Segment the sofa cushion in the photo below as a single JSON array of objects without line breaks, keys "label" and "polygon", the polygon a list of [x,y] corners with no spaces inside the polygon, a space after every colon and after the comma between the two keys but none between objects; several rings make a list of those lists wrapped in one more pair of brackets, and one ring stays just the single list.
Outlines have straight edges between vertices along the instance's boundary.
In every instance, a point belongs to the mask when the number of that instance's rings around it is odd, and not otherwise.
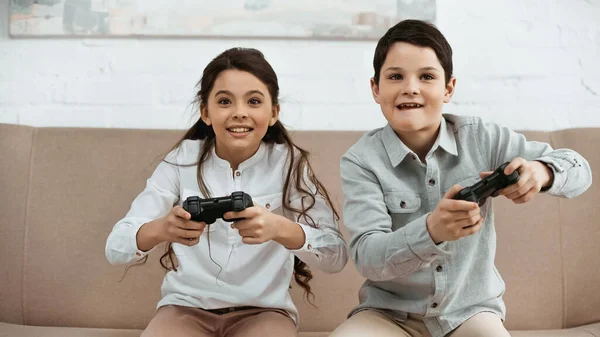
[{"label": "sofa cushion", "polygon": [[0,315],[2,321],[14,323],[23,323],[22,288],[24,238],[26,230],[26,218],[27,196],[30,173],[30,158],[35,128],[12,125],[0,124],[0,203],[1,207],[0,216],[0,256],[2,256],[2,268],[0,268]]},{"label": "sofa cushion", "polygon": [[[135,337],[139,337],[142,331],[137,329],[105,329],[83,328],[46,327],[32,326],[27,326],[0,322],[0,337]],[[510,331],[511,337],[596,337],[600,336],[600,323],[570,329],[556,330],[520,331]],[[327,337],[330,332],[300,332],[298,337]]]},{"label": "sofa cushion", "polygon": [[113,225],[125,215],[133,199],[143,188],[157,161],[182,134],[178,131],[167,131],[66,128],[42,128],[37,130],[36,140],[33,147],[25,251],[23,304],[25,308],[25,324],[37,325],[110,328],[143,328],[154,314],[156,304],[160,297],[160,286],[164,273],[157,261],[162,252],[158,248],[145,266],[131,268],[123,281],[121,281],[125,266],[109,266],[104,253],[106,239]]},{"label": "sofa cushion", "polygon": [[[560,231],[562,238],[562,252],[564,280],[564,292],[562,300],[565,307],[565,327],[571,327],[600,321],[600,291],[598,291],[600,283],[600,188],[594,187],[599,185],[597,180],[585,193],[573,199],[559,199],[560,219],[561,226]],[[554,144],[560,144],[560,147],[577,149],[589,163],[595,174],[594,179],[599,179],[600,153],[598,147],[600,143],[600,133],[598,129],[573,129],[552,132],[552,140]]]},{"label": "sofa cushion", "polygon": [[511,337],[596,337],[600,336],[600,323],[597,323],[569,329],[555,330],[546,330],[524,331],[510,331]]}]

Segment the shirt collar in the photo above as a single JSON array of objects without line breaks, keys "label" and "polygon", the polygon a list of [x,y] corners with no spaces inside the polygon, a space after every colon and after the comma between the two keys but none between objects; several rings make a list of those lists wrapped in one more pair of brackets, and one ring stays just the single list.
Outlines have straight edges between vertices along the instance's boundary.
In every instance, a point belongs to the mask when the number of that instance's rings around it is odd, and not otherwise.
[{"label": "shirt collar", "polygon": [[438,136],[438,140],[436,141],[439,145],[441,147],[447,152],[455,156],[458,156],[456,141],[454,131],[451,124],[446,122],[446,119],[442,116],[440,128],[440,132]]},{"label": "shirt collar", "polygon": [[[406,156],[413,153],[399,138],[389,123],[384,128],[382,132],[382,138],[384,146],[391,163],[395,168],[404,160]],[[447,123],[444,117],[441,118],[440,131],[436,140],[430,151],[432,154],[439,146],[447,152],[455,156],[458,155],[455,136],[451,125]]]},{"label": "shirt collar", "polygon": [[395,168],[400,163],[408,154],[412,152],[399,138],[389,123],[383,128],[382,134],[382,138],[383,144],[388,155],[390,161]]},{"label": "shirt collar", "polygon": [[[243,170],[259,162],[261,162],[264,157],[267,153],[267,149],[266,148],[267,146],[262,140],[256,153],[249,158],[243,162],[238,166],[238,171]],[[211,151],[212,157],[217,166],[224,168],[232,168],[229,162],[219,157],[216,153],[216,148],[217,147],[213,146]]]}]

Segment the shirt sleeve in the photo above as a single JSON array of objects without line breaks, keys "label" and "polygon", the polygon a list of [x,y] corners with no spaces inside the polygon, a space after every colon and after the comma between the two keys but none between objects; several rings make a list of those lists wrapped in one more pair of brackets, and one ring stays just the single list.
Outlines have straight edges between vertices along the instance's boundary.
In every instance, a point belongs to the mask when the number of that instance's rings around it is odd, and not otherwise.
[{"label": "shirt sleeve", "polygon": [[350,234],[349,248],[351,256],[354,260],[359,273],[365,278],[375,281],[385,281],[404,276],[421,268],[436,259],[445,257],[449,255],[445,242],[438,245],[434,243],[427,229],[426,222],[428,213],[392,232],[392,220],[384,200],[383,192],[375,174],[371,171],[352,153],[346,153],[341,159],[340,164],[344,202],[344,223]]},{"label": "shirt sleeve", "polygon": [[[347,245],[340,231],[338,222],[333,211],[329,206],[325,198],[317,190],[313,183],[312,185],[306,173],[304,175],[304,181],[307,185],[307,190],[310,191],[314,198],[314,205],[307,211],[306,216],[303,216],[298,219],[297,214],[288,211],[284,212],[285,216],[292,221],[297,222],[303,230],[305,235],[305,243],[299,250],[291,250],[291,252],[310,267],[316,268],[327,273],[336,273],[341,271],[345,266],[348,260]],[[306,207],[310,198],[293,188],[291,195],[290,202],[291,207],[297,209],[302,209]]]},{"label": "shirt sleeve", "polygon": [[134,200],[128,212],[125,217],[116,223],[108,237],[105,248],[105,255],[110,264],[125,264],[141,258],[148,254],[152,250],[144,252],[138,249],[137,242],[137,233],[143,225],[154,220],[167,215],[171,210],[173,206],[179,199],[179,172],[175,161],[176,157],[172,151],[157,167],[150,178],[147,180],[145,188]]},{"label": "shirt sleeve", "polygon": [[592,173],[588,161],[572,149],[554,149],[547,143],[526,140],[525,136],[497,124],[480,122],[479,133],[479,138],[483,146],[478,148],[488,153],[482,153],[483,158],[490,158],[490,170],[494,170],[505,162],[509,162],[518,157],[531,161],[535,160],[544,163],[550,167],[554,176],[552,184],[545,192],[551,195],[569,198],[575,197],[586,191],[592,183]]}]

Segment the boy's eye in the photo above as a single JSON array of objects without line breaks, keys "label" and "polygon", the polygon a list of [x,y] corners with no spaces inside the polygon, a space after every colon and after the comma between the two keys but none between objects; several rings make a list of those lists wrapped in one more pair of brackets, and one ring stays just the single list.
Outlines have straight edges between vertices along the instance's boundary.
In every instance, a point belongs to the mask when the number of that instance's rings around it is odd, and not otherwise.
[{"label": "boy's eye", "polygon": [[254,98],[251,99],[247,102],[252,105],[260,104],[262,102],[258,99]]},{"label": "boy's eye", "polygon": [[399,74],[394,74],[390,76],[389,75],[389,79],[394,80],[401,80],[402,78],[403,77]]},{"label": "boy's eye", "polygon": [[225,105],[230,103],[230,100],[225,98],[222,98],[218,100],[218,104]]},{"label": "boy's eye", "polygon": [[432,75],[428,74],[424,74],[423,76],[422,74],[422,78],[426,80],[432,80],[436,78]]}]

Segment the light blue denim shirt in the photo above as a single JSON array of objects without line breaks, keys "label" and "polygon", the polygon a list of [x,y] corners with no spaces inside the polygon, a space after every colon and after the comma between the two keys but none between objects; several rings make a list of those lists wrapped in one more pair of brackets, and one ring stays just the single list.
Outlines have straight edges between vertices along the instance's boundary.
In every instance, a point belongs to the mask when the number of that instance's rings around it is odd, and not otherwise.
[{"label": "light blue denim shirt", "polygon": [[544,193],[569,198],[582,194],[591,184],[592,178],[588,162],[576,152],[568,149],[553,149],[546,143],[527,141],[524,136],[498,125],[484,122],[479,118],[444,114],[437,140],[427,155],[425,164],[400,141],[390,125],[368,132],[341,157],[342,186],[345,200],[343,213],[344,223],[351,236],[349,248],[358,270],[367,280],[359,292],[360,304],[351,314],[366,308],[376,308],[401,322],[409,312],[424,315],[424,321],[433,337],[444,336],[474,315],[483,311],[495,312],[504,320],[505,307],[502,296],[506,287],[495,266],[496,236],[490,198],[480,209],[485,218],[479,233],[437,245],[432,240],[426,227],[426,217],[435,209],[445,192],[455,183],[467,187],[478,181],[480,172],[493,170],[516,157],[547,163],[554,173],[553,185]]}]

